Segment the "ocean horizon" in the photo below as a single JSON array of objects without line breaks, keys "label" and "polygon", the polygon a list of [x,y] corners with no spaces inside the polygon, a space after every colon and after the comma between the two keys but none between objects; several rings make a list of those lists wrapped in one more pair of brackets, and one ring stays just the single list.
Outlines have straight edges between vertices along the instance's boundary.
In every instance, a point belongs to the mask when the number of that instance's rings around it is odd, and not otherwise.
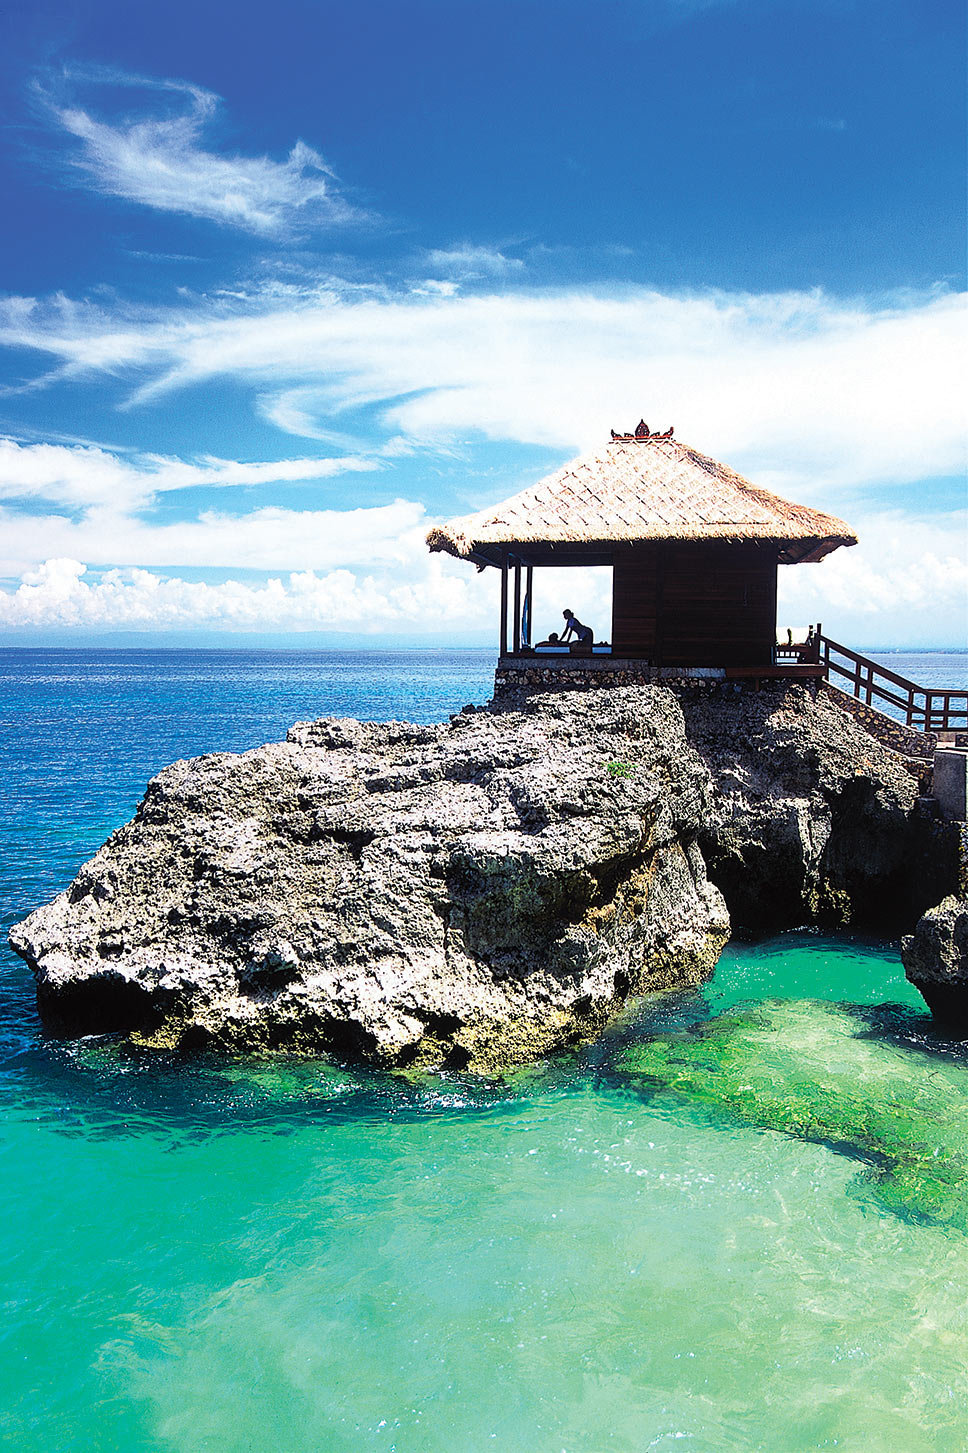
[{"label": "ocean horizon", "polygon": [[[280,639],[258,636],[228,636],[214,633],[208,637],[180,636],[176,633],[166,633],[144,640],[131,634],[77,640],[77,632],[71,631],[70,640],[54,641],[44,638],[36,641],[0,638],[0,651],[102,651],[125,650],[139,651],[190,650],[268,651],[363,652],[393,653],[397,651],[432,652],[468,651],[497,654],[497,642],[437,639],[430,641],[417,639],[403,640],[374,638],[370,636],[328,637],[319,642],[310,637],[305,642],[297,636],[288,635]],[[876,656],[920,656],[951,655],[968,657],[968,646],[931,645],[915,647],[845,643],[861,654]]]}]

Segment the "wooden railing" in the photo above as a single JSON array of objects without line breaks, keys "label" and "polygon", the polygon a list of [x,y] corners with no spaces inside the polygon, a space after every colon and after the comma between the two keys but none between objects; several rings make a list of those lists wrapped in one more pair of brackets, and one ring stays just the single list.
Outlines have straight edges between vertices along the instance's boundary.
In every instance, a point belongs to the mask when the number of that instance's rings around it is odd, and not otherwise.
[{"label": "wooden railing", "polygon": [[816,637],[819,660],[827,680],[866,704],[873,706],[885,701],[902,712],[907,726],[925,732],[946,731],[968,726],[968,691],[928,688],[922,687],[819,633]]}]

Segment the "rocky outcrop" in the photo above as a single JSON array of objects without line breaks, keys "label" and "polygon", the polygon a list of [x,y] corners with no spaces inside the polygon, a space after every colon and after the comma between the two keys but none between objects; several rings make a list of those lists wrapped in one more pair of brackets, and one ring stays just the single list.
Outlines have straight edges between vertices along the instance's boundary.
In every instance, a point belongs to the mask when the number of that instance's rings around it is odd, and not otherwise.
[{"label": "rocky outcrop", "polygon": [[711,971],[729,932],[721,894],[708,883],[695,839],[710,810],[710,774],[684,738],[681,712],[669,692],[645,688],[605,694],[590,712],[583,696],[543,693],[523,709],[468,712],[439,727],[332,720],[298,724],[284,743],[175,763],[153,779],[133,821],[114,834],[63,895],[12,930],[11,943],[36,971],[40,1007],[48,1022],[71,1033],[117,1029],[156,1043],[321,1047],[387,1064],[458,1065],[486,1071],[537,1056],[596,1030],[625,996],[652,988],[695,985]]},{"label": "rocky outcrop", "polygon": [[704,682],[702,688],[639,686],[505,692],[490,706],[433,726],[330,720],[297,724],[284,743],[175,763],[152,781],[133,821],[115,833],[60,897],[11,930],[11,943],[36,972],[39,1005],[49,1025],[69,1033],[116,1030],[156,1044],[322,1048],[388,1065],[451,1065],[491,1072],[598,1032],[612,1010],[632,993],[698,984],[711,971],[730,930],[724,896],[736,926],[760,933],[807,923],[876,923],[881,932],[909,924],[953,885],[958,863],[942,824],[919,809],[912,776],[830,700],[796,686],[755,691]]},{"label": "rocky outcrop", "polygon": [[868,734],[885,746],[907,759],[908,770],[916,776],[919,763],[930,769],[931,759],[938,743],[938,733],[921,731],[895,720],[873,706],[833,685],[828,679],[821,683],[820,690],[831,698],[840,709],[854,717]]},{"label": "rocky outcrop", "polygon": [[921,916],[913,934],[902,939],[902,958],[907,978],[919,991],[937,1020],[948,1032],[968,1039],[968,901],[950,896]]},{"label": "rocky outcrop", "polygon": [[884,936],[900,933],[958,880],[960,844],[958,831],[918,798],[918,785],[895,753],[873,739],[826,693],[813,698],[801,685],[736,691],[728,685],[714,689],[679,688],[677,693],[685,715],[687,737],[708,765],[715,783],[711,810],[699,837],[710,876],[724,893],[736,931],[759,935],[802,924],[871,927]]}]

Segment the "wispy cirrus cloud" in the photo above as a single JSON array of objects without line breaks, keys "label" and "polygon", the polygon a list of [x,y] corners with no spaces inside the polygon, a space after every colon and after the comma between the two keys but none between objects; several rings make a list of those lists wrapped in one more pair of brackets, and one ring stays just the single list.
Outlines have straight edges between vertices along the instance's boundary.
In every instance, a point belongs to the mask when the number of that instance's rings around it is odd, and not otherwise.
[{"label": "wispy cirrus cloud", "polygon": [[[36,91],[59,126],[79,143],[72,162],[95,190],[155,209],[192,216],[266,237],[282,234],[296,226],[341,224],[363,216],[339,192],[334,173],[317,150],[298,139],[283,162],[264,156],[223,155],[205,148],[204,136],[217,114],[221,99],[207,90],[184,81],[146,78],[108,71],[75,69],[65,72],[56,82],[38,86]],[[122,87],[155,96],[155,114],[139,114],[107,119],[73,100],[73,92],[80,84]],[[175,109],[158,103],[175,98]]]},{"label": "wispy cirrus cloud", "polygon": [[507,255],[496,248],[466,243],[459,246],[447,249],[432,249],[426,255],[426,262],[429,270],[448,279],[463,281],[503,278],[523,273],[525,266],[524,261]]},{"label": "wispy cirrus cloud", "polygon": [[0,342],[40,351],[53,361],[56,376],[109,374],[128,378],[127,405],[224,376],[251,387],[263,416],[297,435],[326,438],[354,408],[376,408],[384,430],[418,444],[444,445],[469,434],[575,450],[599,443],[610,427],[634,423],[643,411],[654,427],[675,424],[678,435],[781,493],[805,491],[808,499],[873,485],[905,483],[960,470],[964,456],[964,417],[959,383],[965,338],[965,298],[944,292],[890,299],[837,299],[821,292],[769,294],[708,292],[676,295],[643,288],[489,292],[466,297],[395,295],[365,297],[333,288],[326,294],[259,302],[221,300],[161,311],[109,310],[57,299],[47,303],[13,298],[0,305]]},{"label": "wispy cirrus cloud", "polygon": [[344,475],[382,468],[380,461],[358,455],[318,459],[301,458],[251,462],[206,457],[196,461],[157,455],[126,455],[90,444],[23,443],[0,437],[0,577],[22,576],[50,557],[74,558],[94,567],[116,565],[251,570],[331,568],[359,564],[395,568],[420,556],[427,523],[423,504],[401,499],[383,505],[337,508],[330,497],[308,492],[305,508],[284,508],[272,503],[241,510],[215,508],[206,494],[204,508],[194,503],[179,520],[155,512],[160,496],[187,489],[207,491],[240,486],[262,489],[285,483],[322,484]]},{"label": "wispy cirrus cloud", "polygon": [[80,520],[56,511],[28,514],[0,508],[0,576],[15,577],[52,555],[78,558],[92,566],[133,565],[161,568],[186,567],[214,570],[259,571],[362,566],[369,568],[398,567],[427,553],[423,537],[428,525],[423,504],[399,498],[388,505],[342,509],[330,508],[297,510],[268,505],[241,513],[207,509],[186,519],[163,523],[103,507],[88,511]]},{"label": "wispy cirrus cloud", "polygon": [[[468,433],[568,450],[599,444],[609,425],[633,424],[641,412],[768,487],[848,516],[862,544],[816,566],[781,571],[781,618],[795,625],[820,617],[837,636],[857,643],[954,644],[961,638],[966,584],[963,519],[916,508],[902,486],[960,470],[965,422],[957,383],[965,333],[964,299],[944,293],[875,300],[840,300],[824,294],[667,294],[648,289],[496,292],[470,297],[363,296],[333,285],[328,292],[213,300],[164,311],[13,299],[0,307],[0,340],[46,353],[61,374],[124,380],[122,404],[226,377],[252,389],[254,407],[275,426],[351,452],[336,461],[292,459],[267,464],[125,456],[90,445],[41,445],[0,448],[0,490],[10,498],[46,500],[43,514],[18,505],[0,516],[0,573],[23,581],[0,602],[8,628],[58,623],[233,626],[238,629],[361,629],[486,631],[493,615],[491,581],[425,552],[426,503],[404,498],[379,508],[206,510],[179,521],[154,517],[144,504],[168,489],[323,478],[332,470],[393,466],[393,455],[418,447],[457,448]],[[604,632],[610,615],[607,592],[569,577],[569,603]],[[181,569],[280,572],[274,583],[231,580],[207,586],[156,572]],[[551,583],[546,606],[535,605],[539,630],[558,626],[560,582]],[[63,568],[33,578],[47,557],[84,562],[89,572]],[[363,408],[372,437],[364,454],[357,438]],[[880,513],[851,495],[880,490]],[[908,509],[891,512],[884,502],[896,486]],[[509,492],[517,481],[495,479],[493,498]]]},{"label": "wispy cirrus cloud", "polygon": [[[377,506],[283,508],[269,503],[239,513],[208,506],[177,520],[149,508],[165,491],[331,477],[343,471],[371,467],[368,459],[283,460],[257,464],[213,459],[194,462],[159,456],[126,456],[92,445],[21,445],[5,439],[0,444],[0,506],[0,575],[21,583],[0,593],[0,628],[84,627],[387,632],[490,632],[495,612],[493,571],[480,577],[461,562],[428,553],[424,538],[430,519],[424,502],[403,498]],[[838,551],[821,565],[787,568],[780,572],[780,623],[800,625],[820,617],[834,634],[858,643],[956,644],[962,639],[968,583],[964,511],[922,518],[898,509],[850,514],[862,540],[858,549]],[[569,571],[567,602],[607,636],[611,613],[608,571]],[[541,633],[559,625],[562,584],[555,571],[544,571],[536,582],[535,621]],[[229,571],[233,578],[207,583],[167,571]]]},{"label": "wispy cirrus cloud", "polygon": [[94,445],[23,443],[8,437],[0,437],[0,499],[17,500],[39,499],[80,509],[107,508],[116,514],[145,507],[157,494],[189,488],[249,487],[327,479],[339,474],[379,469],[378,461],[356,455],[323,459],[305,458],[250,462],[221,459],[210,456],[194,461],[149,454],[124,457]]}]

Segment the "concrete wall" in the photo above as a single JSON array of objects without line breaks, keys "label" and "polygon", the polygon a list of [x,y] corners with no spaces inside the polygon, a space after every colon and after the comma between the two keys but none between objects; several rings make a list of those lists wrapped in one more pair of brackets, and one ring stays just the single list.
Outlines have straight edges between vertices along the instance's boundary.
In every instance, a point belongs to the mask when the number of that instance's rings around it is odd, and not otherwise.
[{"label": "concrete wall", "polygon": [[965,821],[968,816],[968,750],[953,748],[939,748],[934,756],[933,793],[945,817],[951,820]]}]

